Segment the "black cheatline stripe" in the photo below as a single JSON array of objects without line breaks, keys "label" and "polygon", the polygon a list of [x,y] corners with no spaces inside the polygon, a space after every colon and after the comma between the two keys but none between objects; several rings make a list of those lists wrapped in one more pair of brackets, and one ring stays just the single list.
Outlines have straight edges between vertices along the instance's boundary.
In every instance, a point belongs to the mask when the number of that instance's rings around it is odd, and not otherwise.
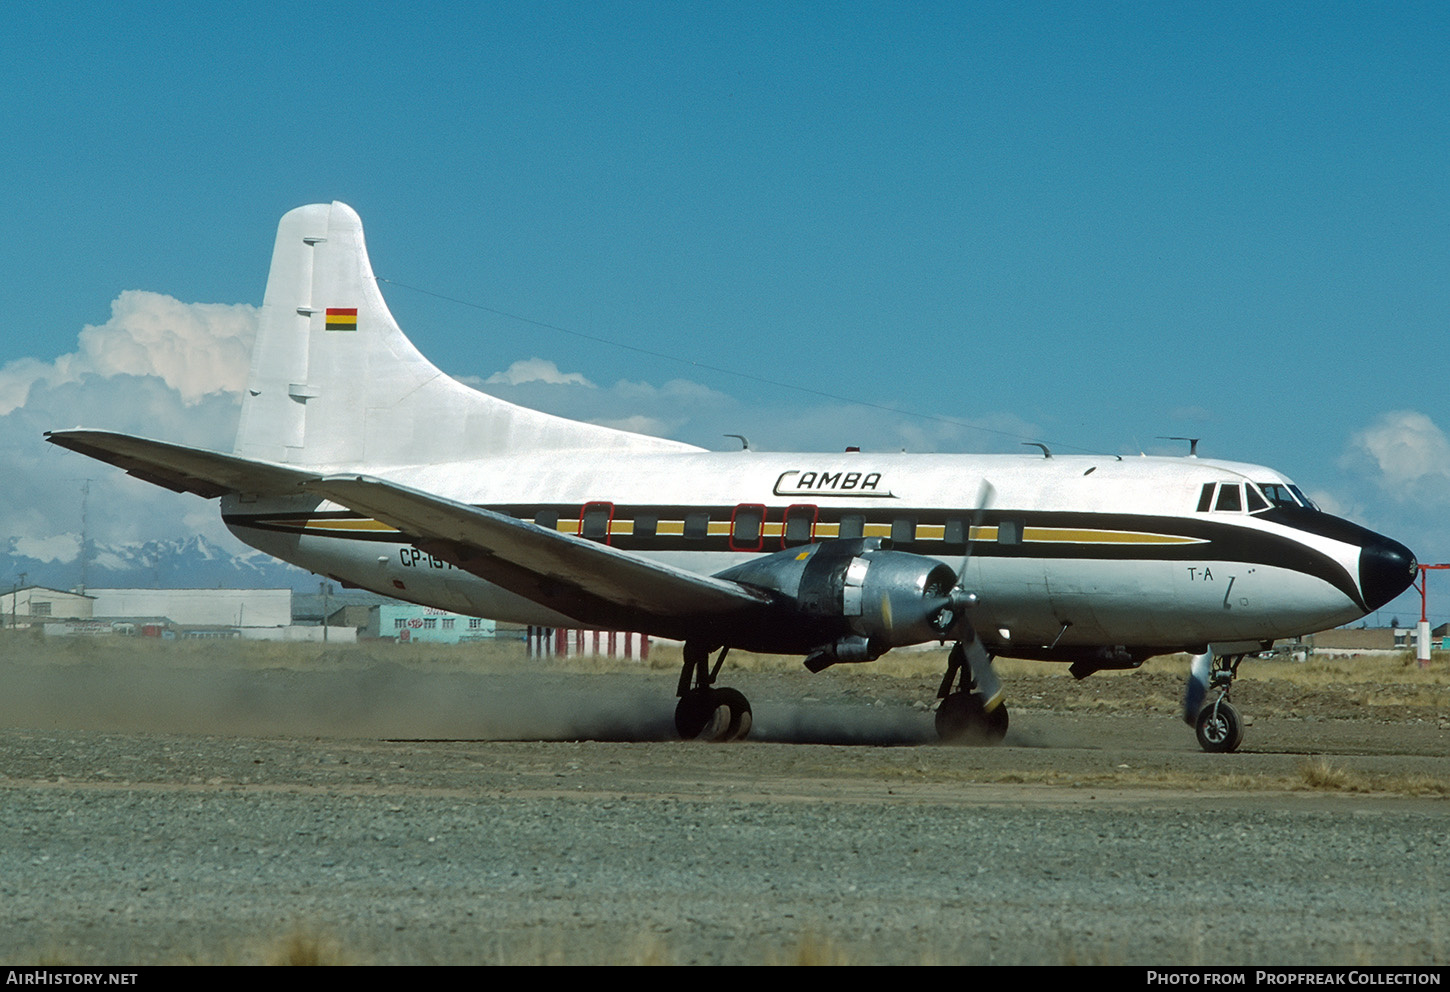
[{"label": "black cheatline stripe", "polygon": [[[1139,532],[1197,539],[1205,544],[1113,544],[1029,541],[1011,546],[981,539],[971,543],[974,557],[1049,560],[1157,561],[1235,561],[1287,568],[1326,581],[1368,612],[1353,576],[1334,559],[1287,537],[1207,519],[1126,514],[995,510],[985,511],[976,526],[994,527],[1004,520],[1019,521],[1024,527]],[[322,513],[227,514],[223,519],[229,524],[282,533],[411,546],[413,542],[396,531],[335,531],[296,526],[300,523],[370,519],[353,511],[330,511]],[[866,508],[820,507],[817,524],[839,524],[843,516],[864,516],[866,525],[889,526],[893,519],[913,518],[918,526],[943,526],[949,520],[972,522],[973,513],[935,508],[895,508],[888,515]],[[616,533],[609,545],[623,551],[648,552],[682,551],[731,552],[729,534],[690,539],[674,535],[643,538]],[[738,504],[705,507],[679,504],[671,505],[615,505],[615,522],[631,521],[636,515],[651,514],[660,522],[681,522],[688,513],[708,512],[712,523],[727,523]],[[581,504],[498,504],[485,509],[528,522],[541,512],[556,513],[563,521],[573,521],[582,510]],[[1267,518],[1283,525],[1344,541],[1369,533],[1349,522],[1314,514],[1313,527],[1299,527],[1300,519]],[[961,556],[966,545],[934,539],[894,543],[893,549],[933,557]],[[767,507],[765,522],[781,524],[786,507]],[[780,537],[766,537],[760,554],[782,550]]]}]

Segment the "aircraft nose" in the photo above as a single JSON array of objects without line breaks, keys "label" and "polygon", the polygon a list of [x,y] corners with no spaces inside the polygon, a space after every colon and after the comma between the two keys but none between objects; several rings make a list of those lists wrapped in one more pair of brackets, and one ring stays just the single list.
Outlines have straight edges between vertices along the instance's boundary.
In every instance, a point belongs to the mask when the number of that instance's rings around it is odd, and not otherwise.
[{"label": "aircraft nose", "polygon": [[1410,586],[1416,577],[1418,567],[1414,554],[1403,545],[1388,538],[1377,535],[1362,546],[1360,558],[1360,585],[1364,600],[1371,610],[1377,609],[1389,602]]}]

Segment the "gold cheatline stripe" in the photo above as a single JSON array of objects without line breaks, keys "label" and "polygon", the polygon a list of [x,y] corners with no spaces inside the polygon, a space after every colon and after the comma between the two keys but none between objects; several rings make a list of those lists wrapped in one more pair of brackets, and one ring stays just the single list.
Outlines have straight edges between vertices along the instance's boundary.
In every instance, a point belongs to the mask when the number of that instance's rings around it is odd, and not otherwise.
[{"label": "gold cheatline stripe", "polygon": [[305,520],[278,520],[270,521],[273,526],[295,528],[301,530],[332,531],[372,531],[397,532],[395,528],[375,520],[333,520],[315,521]]},{"label": "gold cheatline stripe", "polygon": [[1139,544],[1174,544],[1207,543],[1206,539],[1156,533],[1033,527],[1024,527],[1023,542],[1060,543]]}]

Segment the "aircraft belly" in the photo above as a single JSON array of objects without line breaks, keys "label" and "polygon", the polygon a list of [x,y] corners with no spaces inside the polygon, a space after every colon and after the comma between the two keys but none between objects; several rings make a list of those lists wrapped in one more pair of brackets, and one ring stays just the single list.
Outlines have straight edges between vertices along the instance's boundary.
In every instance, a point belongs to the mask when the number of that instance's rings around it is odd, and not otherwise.
[{"label": "aircraft belly", "polygon": [[1134,645],[1157,646],[1236,641],[1258,641],[1293,636],[1355,620],[1362,612],[1341,592],[1321,579],[1290,568],[1223,561],[1211,562],[1032,559],[978,559],[969,566],[970,587],[982,598],[973,611],[973,622],[986,638],[1024,646]]}]

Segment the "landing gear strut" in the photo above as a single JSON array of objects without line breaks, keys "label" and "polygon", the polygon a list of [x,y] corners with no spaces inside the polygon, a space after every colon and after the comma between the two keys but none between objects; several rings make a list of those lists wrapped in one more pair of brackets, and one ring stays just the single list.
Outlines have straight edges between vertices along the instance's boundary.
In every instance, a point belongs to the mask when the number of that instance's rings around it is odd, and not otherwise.
[{"label": "landing gear strut", "polygon": [[[1007,707],[999,701],[991,710],[987,709],[988,701],[979,690],[978,683],[972,677],[965,646],[959,641],[949,654],[948,667],[938,692],[941,702],[936,713],[935,724],[938,735],[944,742],[978,745],[990,745],[1000,743],[1006,735],[1009,721]],[[983,652],[987,664],[991,658]]]},{"label": "landing gear strut", "polygon": [[1244,733],[1244,724],[1239,712],[1229,701],[1230,689],[1244,655],[1215,657],[1208,681],[1209,688],[1219,689],[1219,696],[1199,711],[1194,722],[1197,739],[1203,751],[1213,753],[1226,753],[1236,751],[1242,742]]},{"label": "landing gear strut", "polygon": [[710,648],[699,644],[687,642],[684,647],[684,659],[677,691],[679,699],[675,713],[675,727],[682,738],[721,742],[744,739],[751,729],[752,715],[749,703],[743,694],[733,688],[714,688],[715,679],[729,649],[723,646],[712,669],[710,662]]}]

